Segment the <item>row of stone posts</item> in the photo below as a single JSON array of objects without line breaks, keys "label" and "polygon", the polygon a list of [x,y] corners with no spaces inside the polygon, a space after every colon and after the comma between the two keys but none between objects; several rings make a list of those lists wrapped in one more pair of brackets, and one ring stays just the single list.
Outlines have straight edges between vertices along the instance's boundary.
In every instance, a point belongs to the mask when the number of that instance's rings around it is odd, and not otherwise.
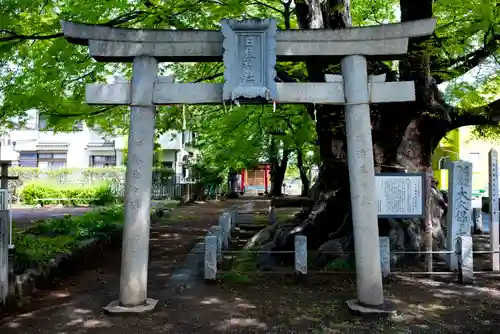
[{"label": "row of stone posts", "polygon": [[[205,237],[204,262],[204,279],[207,281],[214,281],[217,277],[217,272],[218,266],[222,263],[224,251],[228,250],[231,242],[231,235],[238,224],[238,212],[245,210],[247,214],[252,214],[253,206],[251,202],[242,206],[236,206],[228,212],[224,212],[220,217],[218,226],[212,226]],[[297,235],[294,240],[295,252],[295,271],[298,277],[307,275],[307,237],[302,235]]]}]

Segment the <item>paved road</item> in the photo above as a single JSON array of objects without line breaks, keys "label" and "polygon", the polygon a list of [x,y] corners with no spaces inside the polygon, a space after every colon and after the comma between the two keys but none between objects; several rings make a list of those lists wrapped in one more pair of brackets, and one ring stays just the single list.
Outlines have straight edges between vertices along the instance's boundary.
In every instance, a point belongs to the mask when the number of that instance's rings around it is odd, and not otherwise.
[{"label": "paved road", "polygon": [[[92,207],[72,207],[50,206],[44,207],[16,207],[12,208],[12,214],[13,222],[19,224],[24,227],[26,223],[33,222],[31,221],[37,220],[53,218],[61,217],[67,214],[76,215],[82,215],[87,212],[93,209]],[[153,200],[151,204],[153,208],[154,207],[163,201],[157,201]]]},{"label": "paved road", "polygon": [[44,219],[61,217],[67,214],[77,215],[81,215],[93,209],[90,207],[58,207],[54,206],[54,207],[23,208],[12,208],[12,214],[13,222],[19,224],[24,224],[36,220]]}]

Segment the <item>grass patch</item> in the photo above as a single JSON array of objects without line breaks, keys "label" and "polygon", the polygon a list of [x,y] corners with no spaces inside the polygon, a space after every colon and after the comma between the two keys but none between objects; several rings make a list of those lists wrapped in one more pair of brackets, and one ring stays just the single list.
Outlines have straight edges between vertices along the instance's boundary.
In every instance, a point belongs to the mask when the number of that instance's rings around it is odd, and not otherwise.
[{"label": "grass patch", "polygon": [[[276,209],[275,214],[276,212],[276,218],[277,222],[282,223],[287,221],[293,218],[301,209],[302,208],[278,208],[280,209]],[[256,212],[253,217],[253,222],[256,224],[265,224],[267,225],[269,221],[269,217],[267,212]]]},{"label": "grass patch", "polygon": [[179,205],[180,201],[176,200],[163,200],[161,201],[157,201],[155,207],[158,209],[173,209],[177,207]]},{"label": "grass patch", "polygon": [[222,275],[222,279],[227,280],[234,283],[247,283],[251,282],[255,275],[257,275],[257,253],[252,252],[252,249],[243,250],[239,253],[232,259],[231,264],[230,270]]},{"label": "grass patch", "polygon": [[100,239],[106,239],[110,237],[112,233],[116,231],[123,222],[123,208],[119,205],[89,212],[81,216],[75,216],[67,215],[61,218],[36,221],[28,230],[14,229],[13,234],[13,242],[15,246],[13,253],[16,272],[22,271],[28,268],[45,263],[53,258],[58,254],[71,252],[77,247],[79,242],[95,238]]},{"label": "grass patch", "polygon": [[341,259],[336,259],[331,261],[325,266],[324,270],[329,271],[351,271],[355,270],[355,263],[353,259],[349,259],[339,258]]},{"label": "grass patch", "polygon": [[291,219],[299,212],[300,212],[301,208],[288,208],[281,210],[277,210],[276,214],[276,218],[278,222],[284,222]]}]

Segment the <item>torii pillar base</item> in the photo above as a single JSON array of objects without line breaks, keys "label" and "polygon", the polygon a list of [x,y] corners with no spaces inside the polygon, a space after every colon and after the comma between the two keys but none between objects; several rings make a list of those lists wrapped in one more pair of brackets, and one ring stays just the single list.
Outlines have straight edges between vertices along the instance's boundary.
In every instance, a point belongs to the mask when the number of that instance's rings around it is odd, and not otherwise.
[{"label": "torii pillar base", "polygon": [[144,304],[136,306],[126,307],[128,306],[122,306],[119,301],[113,301],[105,307],[103,307],[103,312],[108,315],[124,315],[131,314],[129,315],[144,313],[148,312],[153,311],[159,301],[151,298],[147,298]]},{"label": "torii pillar base", "polygon": [[356,299],[352,299],[347,301],[346,303],[351,312],[357,315],[364,316],[391,316],[395,315],[397,311],[392,302],[385,300],[384,304],[377,306],[364,305]]}]

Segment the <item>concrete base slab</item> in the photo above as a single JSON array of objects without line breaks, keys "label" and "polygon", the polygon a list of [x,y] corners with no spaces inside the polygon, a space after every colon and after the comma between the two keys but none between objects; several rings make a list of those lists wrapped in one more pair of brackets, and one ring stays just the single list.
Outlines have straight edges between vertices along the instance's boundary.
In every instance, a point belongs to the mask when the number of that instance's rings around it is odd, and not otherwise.
[{"label": "concrete base slab", "polygon": [[346,302],[350,310],[355,313],[359,315],[374,316],[390,316],[396,314],[396,309],[391,302],[387,301],[381,306],[371,306],[360,304],[358,300],[353,299]]},{"label": "concrete base slab", "polygon": [[117,315],[136,314],[143,313],[151,311],[157,306],[158,300],[150,298],[147,298],[145,304],[132,307],[127,307],[120,305],[119,301],[113,301],[109,304],[103,308],[103,312],[109,315]]}]

